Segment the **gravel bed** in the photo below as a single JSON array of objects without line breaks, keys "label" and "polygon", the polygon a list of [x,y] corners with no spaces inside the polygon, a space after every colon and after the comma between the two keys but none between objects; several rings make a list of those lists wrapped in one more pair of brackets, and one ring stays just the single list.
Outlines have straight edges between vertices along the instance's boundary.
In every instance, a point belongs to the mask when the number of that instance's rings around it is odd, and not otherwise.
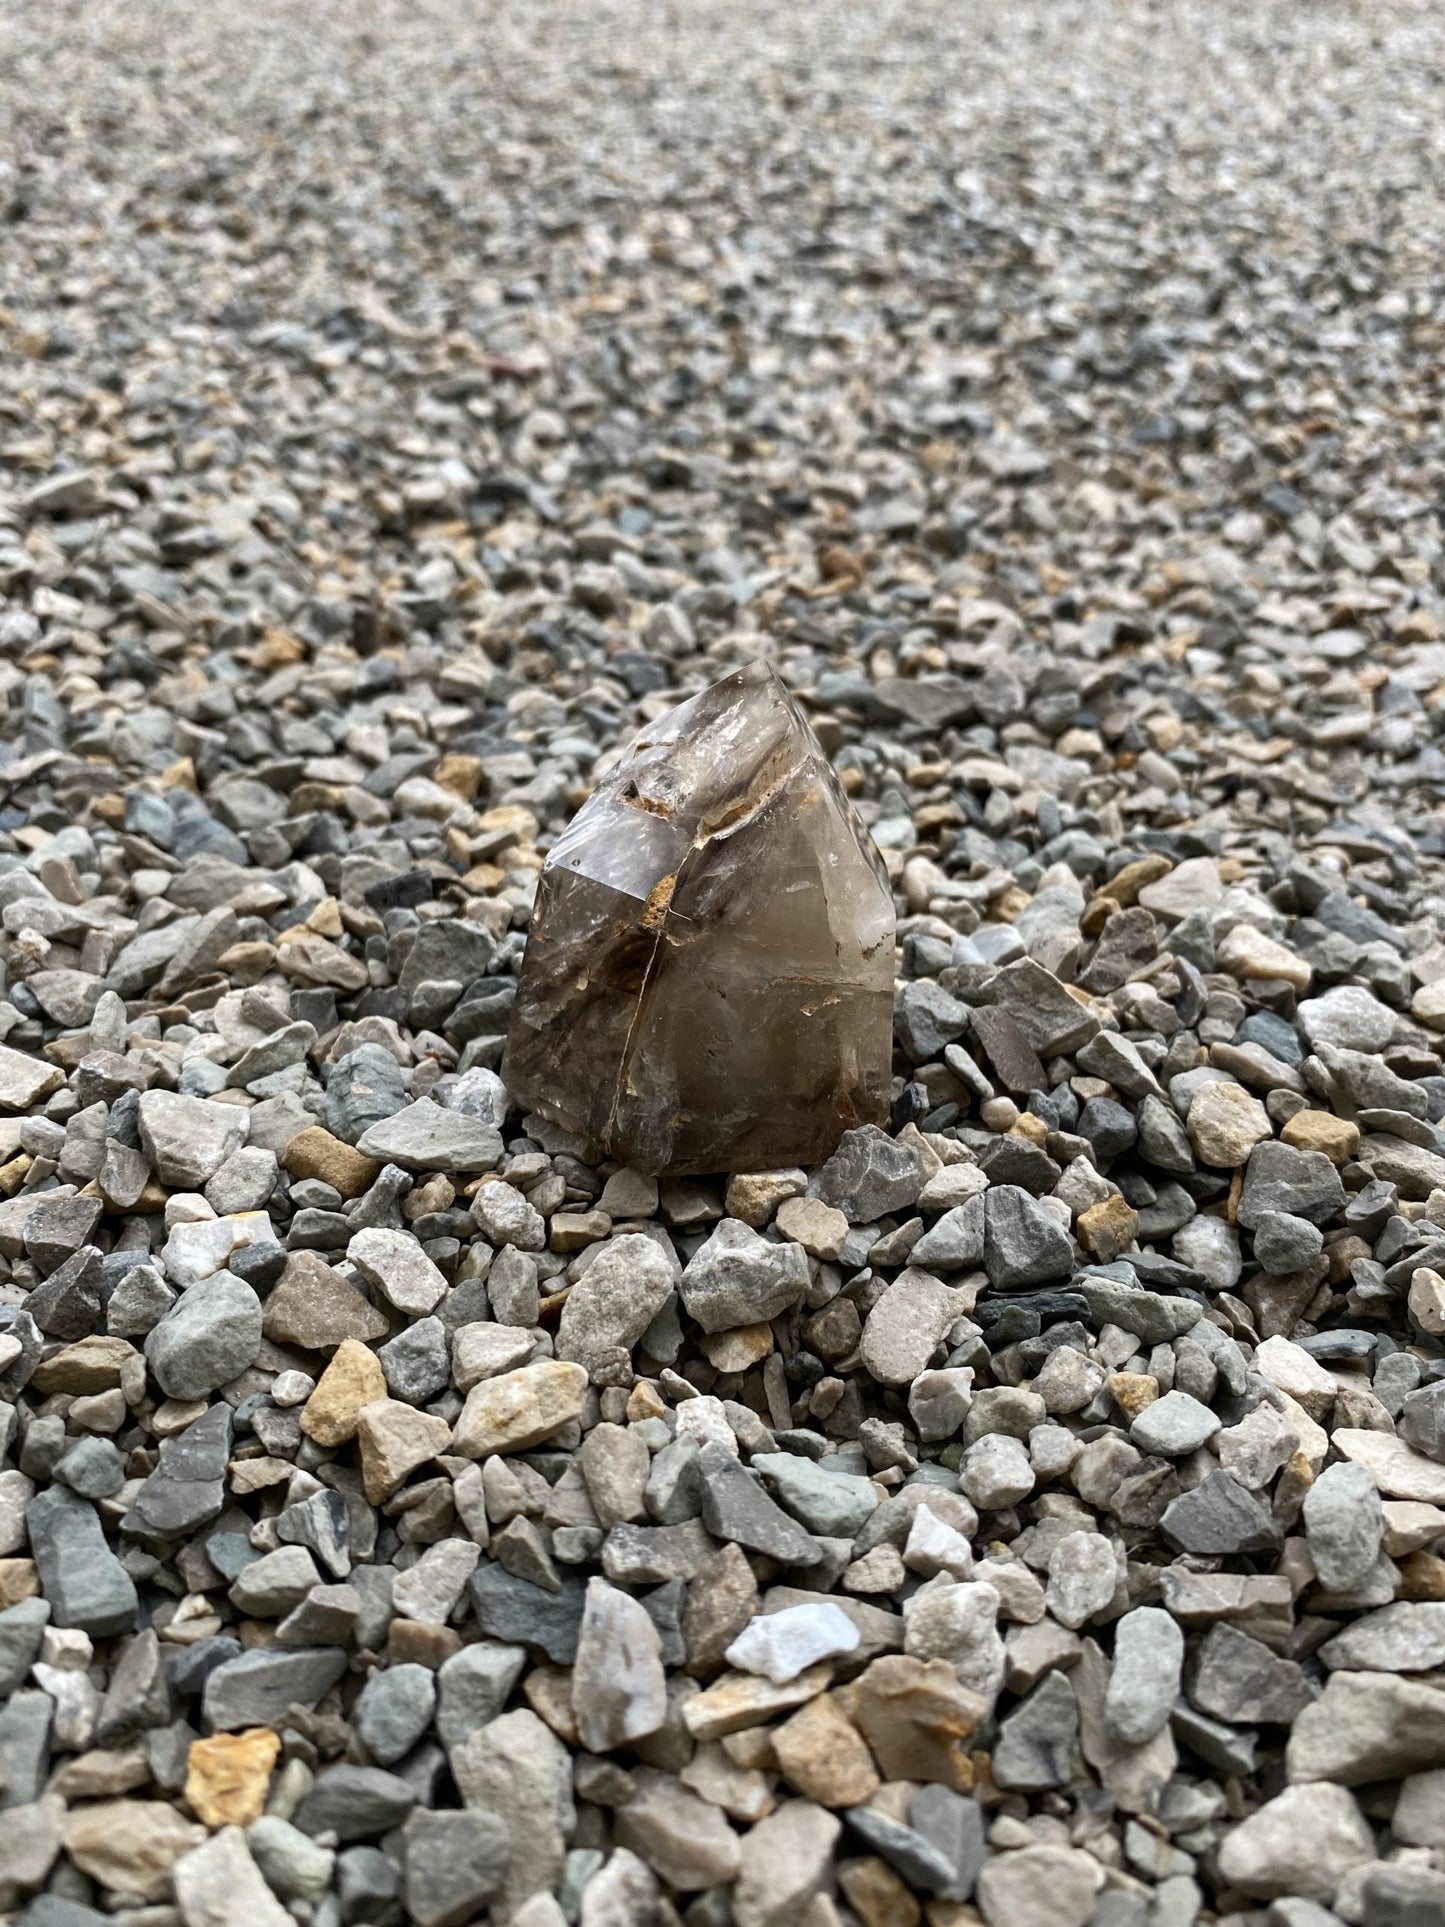
[{"label": "gravel bed", "polygon": [[[45,1927],[1422,1927],[1445,1919],[1445,886],[1440,14],[1425,4],[756,4],[161,4],[0,3],[0,1697],[0,1919]],[[790,689],[885,865],[898,919],[888,1111],[810,1166],[669,1176],[629,1167],[508,1090],[505,1041],[546,854],[640,727],[752,663]]]}]

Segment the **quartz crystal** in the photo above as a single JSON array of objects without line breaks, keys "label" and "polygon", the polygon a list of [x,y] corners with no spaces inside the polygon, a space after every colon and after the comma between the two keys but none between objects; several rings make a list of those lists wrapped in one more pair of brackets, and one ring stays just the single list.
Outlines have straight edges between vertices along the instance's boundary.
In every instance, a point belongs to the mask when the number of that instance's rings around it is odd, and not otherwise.
[{"label": "quartz crystal", "polygon": [[541,878],[507,1043],[504,1079],[524,1107],[596,1141],[625,1164],[651,1174],[769,1169],[824,1160],[846,1129],[885,1117],[891,1070],[894,911],[882,863],[793,698],[768,665],[753,662],[640,730],[550,851]]}]

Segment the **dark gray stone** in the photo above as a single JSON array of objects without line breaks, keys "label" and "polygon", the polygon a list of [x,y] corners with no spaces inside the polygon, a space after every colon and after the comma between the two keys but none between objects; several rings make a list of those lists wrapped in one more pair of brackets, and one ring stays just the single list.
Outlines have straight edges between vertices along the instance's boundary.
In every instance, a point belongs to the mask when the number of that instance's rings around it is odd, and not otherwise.
[{"label": "dark gray stone", "polygon": [[1298,1150],[1282,1142],[1273,1140],[1257,1144],[1249,1156],[1238,1212],[1238,1224],[1253,1231],[1267,1213],[1287,1213],[1319,1226],[1326,1223],[1345,1206],[1346,1195],[1337,1169],[1322,1152]]},{"label": "dark gray stone", "polygon": [[985,1229],[983,1263],[991,1284],[997,1289],[1018,1290],[1067,1277],[1073,1269],[1074,1255],[1072,1240],[1055,1219],[1025,1190],[1013,1185],[998,1185],[984,1194]]},{"label": "dark gray stone", "polygon": [[293,1824],[309,1835],[333,1833],[342,1843],[379,1837],[404,1822],[416,1803],[416,1793],[406,1780],[379,1768],[344,1764],[323,1769],[293,1816]]},{"label": "dark gray stone", "polygon": [[965,1034],[969,1027],[969,1008],[931,979],[923,979],[903,985],[895,1001],[895,1028],[900,1044],[912,1063],[923,1064],[938,1060],[947,1046]]},{"label": "dark gray stone", "polygon": [[390,1052],[378,1044],[362,1044],[336,1061],[327,1082],[321,1120],[327,1131],[353,1145],[371,1125],[396,1115],[407,1102],[400,1066]]},{"label": "dark gray stone", "polygon": [[349,1511],[342,1493],[324,1488],[281,1512],[276,1519],[277,1537],[285,1544],[304,1546],[312,1552],[321,1568],[338,1580],[344,1580],[351,1572]]},{"label": "dark gray stone", "polygon": [[217,1390],[255,1362],[262,1343],[262,1306],[253,1288],[239,1278],[224,1272],[189,1287],[145,1338],[145,1353],[150,1369],[166,1397],[191,1400]]},{"label": "dark gray stone", "polygon": [[1318,1257],[1323,1245],[1323,1235],[1317,1226],[1305,1218],[1283,1211],[1265,1211],[1257,1214],[1254,1230],[1254,1256],[1267,1273],[1281,1275],[1305,1269]]},{"label": "dark gray stone", "polygon": [[992,1770],[996,1784],[1010,1790],[1035,1792],[1067,1785],[1074,1774],[1079,1723],[1078,1707],[1072,1686],[1063,1671],[1048,1674],[1028,1697],[1002,1721],[993,1749]]},{"label": "dark gray stone", "polygon": [[409,994],[425,982],[452,982],[465,987],[484,976],[496,955],[496,944],[482,925],[457,918],[447,918],[424,924],[408,953],[398,980],[400,988]]},{"label": "dark gray stone", "polygon": [[844,1816],[851,1829],[894,1868],[909,1886],[937,1896],[956,1881],[956,1863],[924,1834],[894,1820],[875,1808],[862,1806],[847,1809]]},{"label": "dark gray stone", "polygon": [[27,1517],[31,1543],[43,1594],[51,1609],[51,1623],[61,1628],[80,1628],[99,1639],[134,1629],[138,1604],[135,1584],[109,1547],[95,1509],[87,1500],[59,1485],[37,1495],[28,1506]]},{"label": "dark gray stone", "polygon": [[504,1875],[509,1848],[507,1829],[500,1817],[482,1810],[414,1811],[403,1826],[401,1840],[407,1913],[418,1927],[463,1927],[499,1891]]},{"label": "dark gray stone", "polygon": [[923,1837],[948,1864],[951,1870],[948,1882],[936,1890],[939,1898],[959,1902],[970,1900],[987,1853],[984,1811],[977,1801],[966,1798],[939,1783],[924,1786],[909,1803],[909,1822],[914,1832]]},{"label": "dark gray stone", "polygon": [[1438,1463],[1445,1463],[1445,1379],[1438,1380],[1407,1393],[1401,1402],[1395,1429],[1412,1447]]},{"label": "dark gray stone", "polygon": [[378,1351],[390,1396],[414,1405],[423,1405],[449,1384],[450,1368],[446,1327],[438,1316],[429,1316],[416,1320]]},{"label": "dark gray stone", "polygon": [[817,1174],[817,1194],[824,1202],[843,1210],[853,1223],[871,1223],[884,1216],[906,1211],[915,1203],[926,1178],[920,1158],[912,1147],[897,1142],[876,1126],[864,1126],[845,1133],[836,1150]]},{"label": "dark gray stone", "polygon": [[495,1563],[483,1563],[471,1580],[471,1594],[478,1625],[482,1633],[499,1640],[539,1648],[554,1664],[569,1665],[575,1659],[585,1600],[586,1582],[567,1572],[562,1575],[559,1591],[553,1592],[513,1576]]},{"label": "dark gray stone", "polygon": [[102,1261],[100,1251],[87,1245],[64,1259],[26,1299],[26,1308],[41,1330],[49,1337],[70,1342],[86,1337],[96,1330],[100,1320],[102,1296]]},{"label": "dark gray stone", "polygon": [[1195,1656],[1188,1683],[1188,1694],[1195,1707],[1209,1716],[1237,1724],[1288,1724],[1315,1698],[1300,1664],[1278,1656],[1259,1641],[1226,1622],[1212,1626]]},{"label": "dark gray stone", "polygon": [[385,1768],[400,1760],[424,1733],[434,1713],[436,1697],[435,1676],[428,1668],[414,1663],[405,1663],[374,1674],[360,1693],[351,1714],[355,1730],[373,1759]]},{"label": "dark gray stone", "polygon": [[75,1440],[61,1455],[54,1467],[54,1476],[81,1496],[94,1501],[108,1497],[119,1490],[125,1479],[125,1460],[110,1439],[89,1435]]},{"label": "dark gray stone", "polygon": [[735,1543],[789,1565],[808,1565],[822,1557],[822,1548],[812,1534],[774,1502],[736,1458],[715,1442],[703,1445],[697,1462],[702,1483],[702,1518],[707,1529],[717,1540]]},{"label": "dark gray stone", "polygon": [[126,1520],[126,1529],[142,1537],[178,1538],[189,1534],[219,1515],[224,1504],[226,1470],[232,1447],[233,1421],[230,1407],[221,1401],[174,1438],[161,1441],[157,1469],[145,1481]]},{"label": "dark gray stone", "polygon": [[1280,1528],[1256,1497],[1226,1473],[1218,1470],[1199,1486],[1173,1499],[1162,1516],[1161,1527],[1167,1539],[1186,1552],[1208,1555],[1273,1552],[1280,1544]]},{"label": "dark gray stone", "polygon": [[284,1650],[259,1648],[223,1661],[205,1680],[203,1712],[210,1731],[232,1731],[258,1725],[276,1725],[290,1706],[312,1707],[346,1670],[347,1661],[345,1651],[324,1648]]}]

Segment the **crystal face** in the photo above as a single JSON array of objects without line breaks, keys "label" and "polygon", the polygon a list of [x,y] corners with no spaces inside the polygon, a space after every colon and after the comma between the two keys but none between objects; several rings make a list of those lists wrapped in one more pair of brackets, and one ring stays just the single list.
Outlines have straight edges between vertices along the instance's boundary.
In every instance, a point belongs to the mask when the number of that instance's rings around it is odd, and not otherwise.
[{"label": "crystal face", "polygon": [[540,882],[511,1023],[502,1075],[523,1106],[599,1142],[613,1157],[651,1174],[758,1170],[820,1161],[845,1130],[886,1115],[891,1069],[894,909],[884,867],[796,703],[768,665],[754,662],[641,729],[550,851]]}]

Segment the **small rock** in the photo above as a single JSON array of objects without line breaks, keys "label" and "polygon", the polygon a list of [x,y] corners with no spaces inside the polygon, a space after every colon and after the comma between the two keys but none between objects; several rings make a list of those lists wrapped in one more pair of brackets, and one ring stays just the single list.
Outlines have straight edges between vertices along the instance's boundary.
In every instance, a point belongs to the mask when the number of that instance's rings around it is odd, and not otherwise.
[{"label": "small rock", "polygon": [[1298,1023],[1309,1043],[1317,1049],[1321,1044],[1368,1053],[1381,1052],[1393,1036],[1395,1021],[1394,1014],[1369,991],[1357,985],[1340,985],[1299,1004]]},{"label": "small rock", "polygon": [[836,1150],[817,1175],[817,1194],[824,1203],[840,1209],[852,1223],[870,1223],[911,1208],[921,1192],[926,1175],[914,1147],[891,1138],[874,1125],[845,1132]]},{"label": "small rock", "polygon": [[359,1695],[352,1712],[354,1728],[374,1762],[387,1768],[403,1758],[426,1730],[432,1719],[436,1702],[436,1678],[425,1666],[401,1663],[373,1675]]},{"label": "small rock", "polygon": [[251,1286],[225,1272],[193,1285],[175,1302],[145,1338],[146,1359],[162,1391],[170,1398],[193,1399],[210,1393],[235,1378],[255,1362],[260,1350],[263,1332],[262,1306]]},{"label": "small rock", "polygon": [[868,1747],[833,1695],[822,1692],[770,1731],[773,1751],[785,1781],[793,1791],[826,1808],[856,1806],[870,1799],[879,1786],[879,1776]]},{"label": "small rock", "polygon": [[134,1583],[106,1542],[98,1515],[90,1503],[59,1485],[39,1494],[28,1507],[30,1545],[54,1626],[81,1629],[96,1637],[107,1637],[134,1629],[138,1603]]},{"label": "small rock", "polygon": [[601,1578],[589,1580],[572,1679],[572,1698],[581,1743],[592,1753],[605,1753],[656,1732],[667,1717],[666,1681],[656,1629],[640,1603]]},{"label": "small rock", "polygon": [[479,1382],[469,1393],[456,1426],[452,1449],[461,1456],[475,1459],[499,1452],[521,1451],[548,1439],[580,1416],[588,1382],[588,1374],[578,1363],[544,1361]]},{"label": "small rock", "polygon": [[1116,1624],[1113,1667],[1105,1694],[1103,1717],[1110,1733],[1129,1746],[1147,1745],[1165,1727],[1178,1692],[1184,1656],[1184,1634],[1168,1612],[1156,1607],[1139,1607],[1123,1615]]},{"label": "small rock", "polygon": [[493,1127],[424,1098],[368,1126],[355,1143],[362,1156],[408,1169],[432,1172],[476,1172],[494,1168],[503,1152],[500,1133]]},{"label": "small rock", "polygon": [[332,1450],[355,1436],[361,1407],[387,1397],[388,1388],[380,1361],[368,1347],[353,1339],[345,1339],[337,1348],[302,1410],[300,1428],[321,1447]]},{"label": "small rock", "polygon": [[1376,1856],[1373,1835],[1353,1796],[1343,1786],[1290,1786],[1228,1832],[1219,1848],[1221,1874],[1243,1893],[1262,1898],[1291,1895],[1331,1905],[1347,1875]]},{"label": "small rock", "polygon": [[447,1290],[447,1281],[410,1234],[378,1228],[366,1228],[357,1232],[347,1244],[347,1256],[366,1284],[379,1291],[394,1308],[408,1316],[420,1318],[432,1312]]},{"label": "small rock", "polygon": [[493,1814],[477,1810],[417,1811],[408,1817],[401,1835],[404,1875],[404,1897],[407,1914],[417,1927],[463,1927],[501,1888],[509,1852],[502,1822]]},{"label": "small rock", "polygon": [[1373,1569],[1380,1551],[1382,1531],[1382,1508],[1375,1479],[1365,1465],[1346,1462],[1330,1465],[1319,1476],[1304,1497],[1303,1516],[1307,1542],[1320,1584],[1332,1592],[1348,1592],[1362,1583]]},{"label": "small rock", "polygon": [[1073,1267],[1073,1248],[1067,1233],[1027,1192],[1014,1185],[994,1185],[985,1195],[985,1234],[983,1262],[991,1284],[999,1290],[1020,1290],[1069,1275]]},{"label": "small rock", "polygon": [[824,1890],[829,1878],[833,1850],[841,1830],[840,1820],[812,1802],[796,1799],[785,1802],[750,1831],[732,1902],[734,1927],[776,1927],[803,1914],[812,1898]]},{"label": "small rock", "polygon": [[1207,1405],[1183,1392],[1171,1390],[1148,1405],[1133,1422],[1130,1429],[1130,1439],[1141,1451],[1172,1457],[1183,1456],[1198,1449],[1220,1430],[1220,1421]]},{"label": "small rock", "polygon": [[770,1243],[740,1221],[724,1218],[682,1271],[679,1288],[683,1306],[704,1332],[716,1332],[772,1319],[798,1301],[807,1290],[810,1280],[806,1256],[799,1245]]},{"label": "small rock", "polygon": [[727,1649],[727,1663],[746,1671],[766,1677],[776,1684],[784,1684],[818,1661],[856,1650],[860,1638],[857,1628],[841,1609],[827,1601],[814,1606],[801,1606],[756,1616]]},{"label": "small rock", "polygon": [[219,1104],[169,1091],[146,1091],[141,1094],[138,1115],[141,1142],[161,1183],[187,1191],[199,1190],[247,1139],[248,1113],[232,1104]]},{"label": "small rock", "polygon": [[357,1413],[357,1433],[366,1495],[371,1504],[382,1504],[411,1473],[446,1450],[452,1439],[452,1430],[445,1420],[418,1410],[398,1400],[382,1398],[362,1406]]},{"label": "small rock", "polygon": [[870,1311],[862,1333],[861,1356],[866,1368],[881,1385],[908,1385],[924,1371],[956,1315],[952,1293],[934,1277],[910,1268],[887,1287]]},{"label": "small rock", "polygon": [[292,1917],[273,1894],[252,1857],[239,1826],[225,1826],[208,1841],[178,1859],[171,1872],[177,1903],[185,1927],[253,1927],[283,1927]]},{"label": "small rock", "polygon": [[1119,1569],[1112,1544],[1098,1533],[1080,1531],[1069,1533],[1059,1540],[1048,1560],[1047,1606],[1058,1622],[1073,1631],[1109,1608],[1119,1581]]},{"label": "small rock", "polygon": [[1104,1878],[1097,1862],[1081,1851],[1057,1846],[1027,1846],[1018,1851],[989,1858],[977,1880],[977,1904],[988,1927],[1085,1927],[1093,1912],[1096,1894]]},{"label": "small rock", "polygon": [[193,1741],[189,1750],[184,1792],[187,1802],[207,1827],[247,1827],[262,1815],[271,1775],[280,1750],[279,1734],[262,1727]]},{"label": "small rock", "polygon": [[1255,1146],[1274,1134],[1266,1108],[1238,1083],[1220,1082],[1205,1085],[1196,1093],[1185,1123],[1193,1149],[1205,1163],[1221,1169],[1235,1169],[1245,1164]]},{"label": "small rock", "polygon": [[119,1799],[75,1808],[67,1817],[63,1831],[64,1849],[76,1866],[110,1893],[135,1895],[154,1902],[170,1891],[173,1867],[178,1860],[204,1843],[205,1830],[163,1802]]},{"label": "small rock", "polygon": [[676,1285],[672,1266],[652,1239],[640,1233],[627,1233],[610,1240],[592,1261],[564,1300],[557,1334],[557,1357],[596,1372],[631,1350],[666,1303]]}]

